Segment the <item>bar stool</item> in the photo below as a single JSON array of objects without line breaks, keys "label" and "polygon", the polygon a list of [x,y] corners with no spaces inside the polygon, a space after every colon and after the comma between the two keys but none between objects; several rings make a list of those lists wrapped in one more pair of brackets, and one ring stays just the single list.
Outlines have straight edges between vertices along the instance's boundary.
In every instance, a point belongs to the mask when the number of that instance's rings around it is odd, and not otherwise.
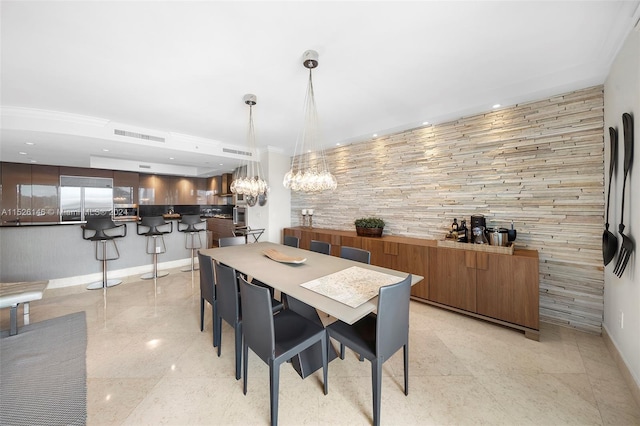
[{"label": "bar stool", "polygon": [[[146,236],[146,253],[153,255],[153,271],[149,273],[145,274],[140,277],[142,279],[153,279],[163,277],[169,274],[168,272],[164,271],[158,272],[157,261],[157,254],[166,252],[166,246],[164,240],[164,235],[173,232],[173,224],[170,222],[166,222],[162,216],[147,216],[142,218],[137,224],[137,234],[140,235]],[[165,226],[170,226],[169,231]]]},{"label": "bar stool", "polygon": [[[127,228],[125,224],[116,225],[110,217],[91,217],[87,219],[86,224],[81,226],[83,239],[95,242],[95,258],[102,262],[102,266],[103,276],[102,281],[92,283],[87,286],[89,290],[111,287],[119,284],[123,281],[115,279],[107,280],[107,261],[111,260],[115,260],[119,258],[119,253],[115,239],[126,236]],[[107,242],[111,241],[115,252],[114,256],[109,257]],[[102,249],[100,254],[99,246]]]},{"label": "bar stool", "polygon": [[[198,268],[195,264],[195,254],[196,250],[202,248],[202,244],[200,236],[200,231],[204,231],[206,228],[197,228],[198,225],[202,224],[206,227],[206,222],[201,219],[199,215],[182,215],[181,219],[178,223],[178,231],[185,233],[185,248],[190,249],[191,251],[191,268],[182,269],[183,272],[188,272],[198,270]],[[198,238],[197,245],[195,238],[196,234]]]}]

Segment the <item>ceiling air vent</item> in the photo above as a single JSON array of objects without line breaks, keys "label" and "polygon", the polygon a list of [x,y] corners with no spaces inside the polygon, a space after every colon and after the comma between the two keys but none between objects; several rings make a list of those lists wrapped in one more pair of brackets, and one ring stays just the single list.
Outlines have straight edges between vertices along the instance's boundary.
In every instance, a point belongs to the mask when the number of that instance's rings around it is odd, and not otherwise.
[{"label": "ceiling air vent", "polygon": [[121,136],[136,138],[144,140],[159,142],[164,143],[166,138],[161,137],[143,134],[140,133],[123,130],[118,129],[114,129],[114,134]]},{"label": "ceiling air vent", "polygon": [[151,166],[149,165],[139,165],[139,168],[146,169],[151,169]]},{"label": "ceiling air vent", "polygon": [[227,153],[238,154],[236,155],[252,156],[252,154],[251,152],[243,151],[227,148],[223,148],[223,152]]}]

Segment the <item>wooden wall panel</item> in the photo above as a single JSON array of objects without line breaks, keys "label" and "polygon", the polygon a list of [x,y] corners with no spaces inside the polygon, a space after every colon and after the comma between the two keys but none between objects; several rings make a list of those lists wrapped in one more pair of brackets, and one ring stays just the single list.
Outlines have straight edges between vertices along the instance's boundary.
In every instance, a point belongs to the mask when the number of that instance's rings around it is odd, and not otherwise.
[{"label": "wooden wall panel", "polygon": [[604,217],[604,173],[603,86],[597,86],[536,101],[340,147],[326,151],[329,167],[339,181],[337,191],[320,194],[292,193],[291,217],[293,226],[300,225],[298,212],[303,208],[314,208],[314,227],[353,230],[355,218],[378,215],[386,221],[385,235],[391,234],[433,239],[443,238],[454,218],[468,220],[472,214],[485,214],[489,226],[509,226],[512,219],[518,232],[517,247],[534,249],[539,252],[540,300],[540,320],[600,333],[603,315],[603,265],[601,247]]}]

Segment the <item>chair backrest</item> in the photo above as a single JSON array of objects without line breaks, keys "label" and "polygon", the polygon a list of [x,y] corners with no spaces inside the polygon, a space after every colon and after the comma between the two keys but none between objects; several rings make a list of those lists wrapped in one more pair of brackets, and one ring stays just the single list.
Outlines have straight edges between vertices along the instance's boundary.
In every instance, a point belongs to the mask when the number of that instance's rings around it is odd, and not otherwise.
[{"label": "chair backrest", "polygon": [[[137,233],[140,235],[159,235],[169,233],[172,231],[172,223],[167,221],[161,216],[146,216],[142,217],[138,225]],[[166,225],[171,225],[171,231],[165,230],[161,231],[157,228]],[[145,232],[144,228],[149,228]],[[142,231],[140,228],[143,227]]]},{"label": "chair backrest", "polygon": [[385,360],[395,353],[399,348],[408,343],[409,317],[410,291],[412,277],[410,273],[405,279],[398,283],[381,287],[379,291],[377,313],[376,338],[376,353],[378,357],[382,356]]},{"label": "chair backrest", "polygon": [[203,221],[200,216],[201,215],[197,215],[193,214],[195,215],[182,215],[181,218],[180,223],[190,225],[192,225],[203,222]]},{"label": "chair backrest", "polygon": [[370,264],[370,253],[369,251],[357,248],[345,246],[342,246],[340,252],[340,257],[343,258],[356,261],[363,263]]},{"label": "chair backrest", "polygon": [[200,283],[201,298],[202,298],[213,304],[215,299],[215,286],[213,268],[213,263],[211,257],[198,251]]},{"label": "chair backrest", "polygon": [[[201,219],[200,215],[181,215],[181,219],[178,223],[178,230],[182,232],[198,232],[204,229],[198,229],[195,225],[206,222]],[[180,225],[184,226],[182,229]]]},{"label": "chair backrest", "polygon": [[243,306],[243,333],[246,344],[265,362],[275,357],[275,340],[274,323],[272,309],[271,296],[268,288],[258,286],[248,283],[244,277],[240,277],[240,289]]},{"label": "chair backrest", "polygon": [[292,236],[286,235],[288,236],[284,236],[284,245],[285,245],[298,248],[299,246],[299,238],[294,236]]},{"label": "chair backrest", "polygon": [[234,269],[226,265],[216,262],[215,267],[217,307],[219,313],[222,318],[232,325],[240,319],[240,301],[238,297],[238,282],[237,277],[238,275]]},{"label": "chair backrest", "polygon": [[234,237],[224,237],[219,239],[218,242],[218,246],[221,247],[231,246],[238,245],[242,245],[246,244],[246,240],[244,236],[238,236]]},{"label": "chair backrest", "polygon": [[331,248],[331,244],[327,242],[315,240],[311,240],[310,245],[310,250],[316,252],[324,254],[330,254]]},{"label": "chair backrest", "polygon": [[[121,237],[126,236],[126,225],[124,224],[117,225],[110,217],[102,216],[98,217],[88,217],[85,225],[82,225],[83,235],[83,239],[100,240],[108,240]],[[122,231],[118,234],[107,234],[106,231],[115,229],[117,228],[124,228],[124,232]],[[93,235],[85,233],[87,231],[94,231]]]}]

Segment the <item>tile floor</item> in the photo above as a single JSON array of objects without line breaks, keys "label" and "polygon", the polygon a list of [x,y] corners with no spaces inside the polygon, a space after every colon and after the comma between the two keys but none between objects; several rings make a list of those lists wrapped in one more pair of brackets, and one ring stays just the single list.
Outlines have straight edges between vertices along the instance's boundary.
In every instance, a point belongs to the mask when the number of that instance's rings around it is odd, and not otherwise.
[{"label": "tile floor", "polygon": [[[528,340],[519,332],[411,301],[409,396],[403,394],[401,350],[384,365],[381,421],[387,425],[460,425],[479,424],[502,425],[640,425],[640,412],[601,337],[543,323],[540,342]],[[89,425],[252,425],[269,424],[268,368],[262,361],[250,352],[248,395],[242,394],[242,381],[235,381],[233,331],[229,325],[223,325],[222,354],[218,359],[212,346],[211,308],[207,306],[204,333],[199,330],[199,274],[176,270],[154,282],[132,277],[105,292],[84,290],[84,286],[47,290],[44,299],[31,304],[31,321],[35,322],[83,310],[87,312],[88,332],[87,363]],[[346,360],[335,359],[329,366],[329,394],[323,396],[320,371],[302,381],[288,364],[281,369],[279,420],[281,425],[366,425],[371,423],[371,396],[370,363],[360,361],[348,350]],[[8,328],[8,310],[2,310],[1,327]]]}]

